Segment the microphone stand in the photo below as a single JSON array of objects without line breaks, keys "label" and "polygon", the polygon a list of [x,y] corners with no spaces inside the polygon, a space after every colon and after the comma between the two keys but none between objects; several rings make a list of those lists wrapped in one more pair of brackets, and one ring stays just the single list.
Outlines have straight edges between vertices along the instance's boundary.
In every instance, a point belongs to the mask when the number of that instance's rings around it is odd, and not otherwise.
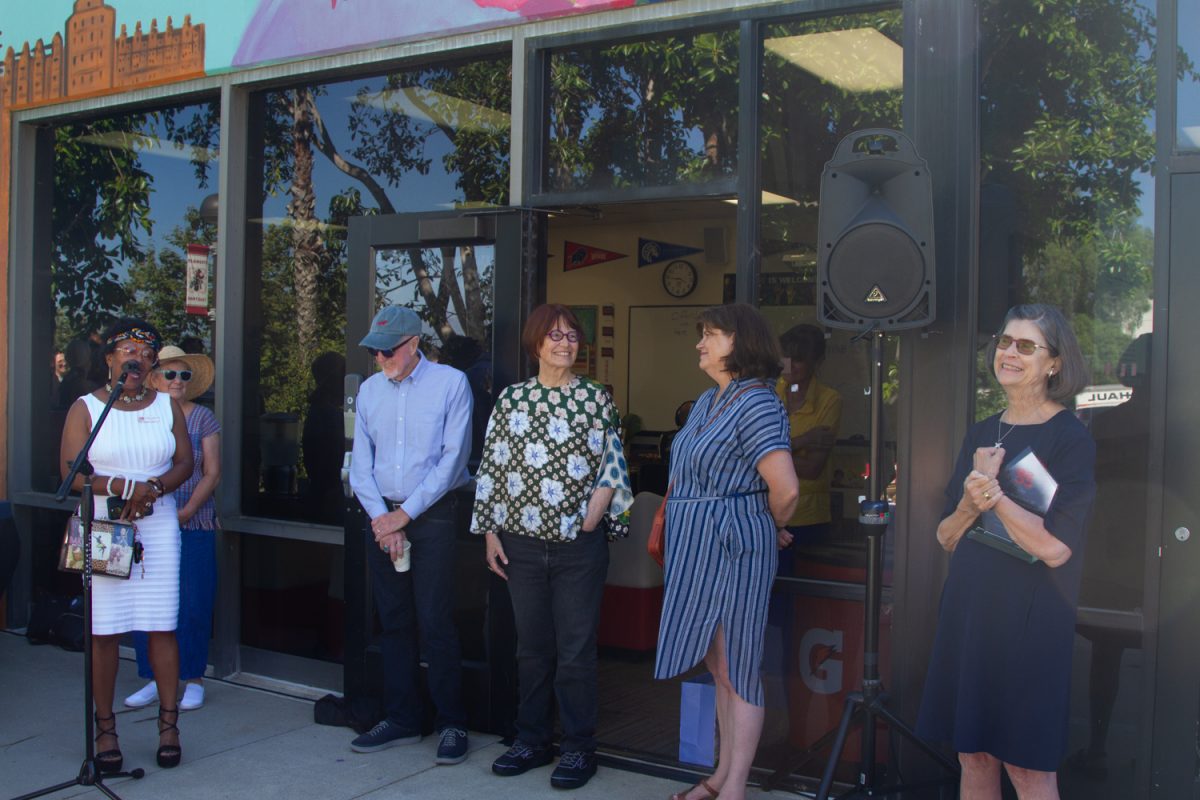
[{"label": "microphone stand", "polygon": [[102,773],[95,759],[93,718],[92,659],[92,559],[91,538],[94,513],[94,501],[91,480],[94,470],[87,457],[95,439],[115,401],[122,393],[128,373],[124,370],[110,393],[107,403],[55,496],[60,503],[66,500],[76,475],[85,475],[80,501],[81,535],[83,551],[83,579],[84,595],[83,610],[85,758],[76,777],[71,780],[13,798],[13,800],[27,800],[75,786],[93,786],[113,800],[122,799],[102,782],[109,778],[129,777],[140,780],[146,772],[141,768],[125,771]]}]

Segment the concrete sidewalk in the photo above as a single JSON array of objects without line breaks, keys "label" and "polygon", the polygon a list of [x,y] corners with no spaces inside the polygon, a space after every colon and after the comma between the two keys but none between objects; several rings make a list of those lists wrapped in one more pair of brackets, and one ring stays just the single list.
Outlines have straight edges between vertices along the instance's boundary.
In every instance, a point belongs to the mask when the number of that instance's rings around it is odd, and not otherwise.
[{"label": "concrete sidewalk", "polygon": [[[241,798],[293,800],[355,798],[454,798],[557,798],[619,798],[663,800],[686,786],[680,783],[602,766],[594,779],[582,789],[567,793],[549,787],[550,768],[537,769],[516,778],[496,778],[489,766],[505,749],[494,735],[472,734],[470,755],[465,763],[451,767],[434,766],[435,739],[374,754],[354,754],[349,748],[352,730],[314,724],[312,701],[214,680],[206,682],[206,706],[180,716],[183,763],[174,770],[160,770],[155,763],[157,706],[130,711],[118,705],[118,730],[127,768],[145,768],[143,780],[121,779],[104,784],[126,800]],[[0,631],[0,797],[13,797],[74,779],[84,758],[82,656],[49,645],[30,646],[23,636]],[[122,698],[141,686],[134,663],[122,660],[115,696]],[[104,797],[96,788],[75,786],[49,797]],[[796,795],[777,792],[762,797],[788,798]]]}]

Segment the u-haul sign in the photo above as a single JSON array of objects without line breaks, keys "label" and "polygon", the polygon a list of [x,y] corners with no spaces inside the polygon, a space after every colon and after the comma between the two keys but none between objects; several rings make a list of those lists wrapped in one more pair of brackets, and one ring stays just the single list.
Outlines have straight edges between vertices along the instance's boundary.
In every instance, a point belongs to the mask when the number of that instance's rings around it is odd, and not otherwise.
[{"label": "u-haul sign", "polygon": [[1117,406],[1132,398],[1132,391],[1129,387],[1119,384],[1111,385],[1087,386],[1083,391],[1076,395],[1075,406],[1077,410],[1092,408],[1103,408]]}]

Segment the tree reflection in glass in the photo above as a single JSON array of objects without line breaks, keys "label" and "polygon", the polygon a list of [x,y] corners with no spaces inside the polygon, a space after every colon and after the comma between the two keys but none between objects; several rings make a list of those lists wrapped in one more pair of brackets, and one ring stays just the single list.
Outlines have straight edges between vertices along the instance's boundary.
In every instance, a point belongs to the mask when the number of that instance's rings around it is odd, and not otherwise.
[{"label": "tree reflection in glass", "polygon": [[556,50],[550,57],[545,190],[558,192],[672,185],[683,182],[702,182],[736,175],[738,35],[736,28],[688,35],[651,38],[620,44]]}]

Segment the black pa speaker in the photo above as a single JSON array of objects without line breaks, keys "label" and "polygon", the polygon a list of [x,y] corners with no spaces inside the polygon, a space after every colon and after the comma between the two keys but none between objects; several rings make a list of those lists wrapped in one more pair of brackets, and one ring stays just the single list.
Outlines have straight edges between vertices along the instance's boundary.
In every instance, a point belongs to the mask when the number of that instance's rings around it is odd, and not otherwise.
[{"label": "black pa speaker", "polygon": [[835,328],[863,330],[875,328],[885,331],[922,327],[933,321],[935,309],[932,188],[926,164],[907,137],[890,129],[866,129],[849,134],[840,142],[822,174],[818,226],[819,315],[822,323]]}]

